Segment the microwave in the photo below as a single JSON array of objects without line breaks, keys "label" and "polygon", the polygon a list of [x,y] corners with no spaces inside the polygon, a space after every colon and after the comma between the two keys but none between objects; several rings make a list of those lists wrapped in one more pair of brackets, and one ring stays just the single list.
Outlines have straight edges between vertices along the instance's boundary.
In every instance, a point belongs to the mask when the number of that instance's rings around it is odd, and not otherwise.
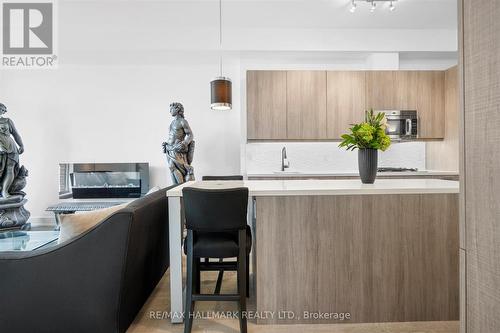
[{"label": "microwave", "polygon": [[408,140],[417,139],[418,135],[418,116],[416,110],[381,110],[377,111],[385,114],[387,120],[386,133],[391,139],[396,140]]}]

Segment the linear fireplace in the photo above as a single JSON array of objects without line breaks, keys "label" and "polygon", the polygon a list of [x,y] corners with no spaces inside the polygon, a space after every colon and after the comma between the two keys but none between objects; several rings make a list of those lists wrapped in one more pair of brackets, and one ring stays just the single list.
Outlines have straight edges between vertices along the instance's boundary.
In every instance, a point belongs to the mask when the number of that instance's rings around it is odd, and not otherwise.
[{"label": "linear fireplace", "polygon": [[68,163],[66,164],[60,164],[60,182],[59,197],[62,199],[66,198],[83,199],[114,198],[137,198],[146,194],[149,189],[149,163]]}]

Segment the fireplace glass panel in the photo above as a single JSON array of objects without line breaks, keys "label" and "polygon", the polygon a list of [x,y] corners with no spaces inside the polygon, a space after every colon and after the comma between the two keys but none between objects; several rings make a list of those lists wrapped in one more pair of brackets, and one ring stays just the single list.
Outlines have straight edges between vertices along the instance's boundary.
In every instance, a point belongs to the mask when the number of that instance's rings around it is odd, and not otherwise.
[{"label": "fireplace glass panel", "polygon": [[61,198],[75,198],[79,199],[90,198],[137,198],[144,194],[149,190],[148,167],[148,163],[112,163],[108,164],[61,164],[60,169],[61,173],[60,178],[60,188],[59,193]]}]

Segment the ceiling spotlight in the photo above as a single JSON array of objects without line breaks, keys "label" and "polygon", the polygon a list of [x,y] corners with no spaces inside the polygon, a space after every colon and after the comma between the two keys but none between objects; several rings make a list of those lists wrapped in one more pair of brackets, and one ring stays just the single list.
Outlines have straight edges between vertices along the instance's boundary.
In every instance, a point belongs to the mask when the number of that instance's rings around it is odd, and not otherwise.
[{"label": "ceiling spotlight", "polygon": [[393,3],[393,1],[391,1],[390,4],[389,10],[392,12],[396,9]]},{"label": "ceiling spotlight", "polygon": [[350,9],[350,12],[353,13],[357,10],[356,9],[357,5],[355,4],[354,0],[352,0],[352,5]]},{"label": "ceiling spotlight", "polygon": [[365,3],[369,5],[370,5],[369,10],[372,14],[373,13],[375,12],[377,8],[377,4],[378,4],[382,3],[383,7],[384,8],[385,8],[385,4],[389,3],[389,7],[390,12],[392,12],[396,10],[394,3],[395,3],[399,0],[345,0],[346,2],[349,1],[350,5],[350,12],[353,13],[357,11],[357,4],[358,2]]}]

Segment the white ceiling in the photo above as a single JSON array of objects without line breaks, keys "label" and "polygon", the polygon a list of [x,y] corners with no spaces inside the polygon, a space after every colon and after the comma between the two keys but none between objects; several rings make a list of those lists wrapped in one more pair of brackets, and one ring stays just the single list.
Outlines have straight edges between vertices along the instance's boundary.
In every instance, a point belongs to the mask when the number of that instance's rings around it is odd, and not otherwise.
[{"label": "white ceiling", "polygon": [[[278,28],[345,28],[354,29],[377,28],[390,29],[394,28],[407,29],[430,29],[441,28],[452,29],[456,28],[457,6],[456,0],[401,0],[396,4],[397,10],[393,12],[388,11],[389,4],[381,4],[374,13],[370,13],[368,3],[358,3],[358,10],[354,13],[349,13],[350,5],[349,0],[269,1],[257,1],[227,0],[223,3],[225,23],[229,27],[251,28],[260,26]],[[210,1],[206,6],[217,7],[217,2]],[[184,6],[190,6],[188,1]],[[180,25],[182,20],[178,16]]]},{"label": "white ceiling", "polygon": [[[223,22],[224,50],[231,52],[444,52],[455,52],[457,48],[457,0],[398,0],[395,4],[397,8],[393,13],[388,10],[388,4],[380,5],[374,14],[369,12],[369,3],[359,3],[355,14],[349,12],[351,0],[223,0]],[[59,33],[59,52],[68,58],[72,55],[81,56],[88,54],[129,54],[135,56],[167,51],[203,52],[218,50],[218,0],[58,0]]]},{"label": "white ceiling", "polygon": [[[388,10],[389,4],[380,4],[375,13],[369,13],[369,3],[358,3],[358,10],[353,14],[349,12],[351,0],[223,0],[224,27],[251,28],[267,27],[274,28],[335,28],[362,29],[372,28],[377,29],[457,29],[457,0],[399,0],[395,2],[396,11],[392,12]],[[202,27],[212,27],[218,24],[218,0],[164,0],[160,1],[138,0],[92,0],[62,0],[61,2],[74,4],[79,3],[88,8],[102,8],[110,6],[114,7],[116,16],[107,18],[112,20],[122,18],[133,24],[141,22],[145,23],[153,20],[162,25],[197,28]],[[133,12],[133,16],[121,16]]]}]

